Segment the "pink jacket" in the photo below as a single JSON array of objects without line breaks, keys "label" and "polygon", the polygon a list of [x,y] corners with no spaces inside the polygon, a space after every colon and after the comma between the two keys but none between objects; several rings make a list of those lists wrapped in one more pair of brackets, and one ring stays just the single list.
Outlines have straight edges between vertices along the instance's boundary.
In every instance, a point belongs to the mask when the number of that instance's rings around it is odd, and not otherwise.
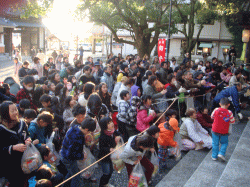
[{"label": "pink jacket", "polygon": [[143,110],[138,110],[137,117],[137,122],[136,129],[141,132],[150,127],[150,124],[149,123],[156,117],[152,115],[149,115],[148,117],[147,111],[149,110],[145,109],[141,109]]}]

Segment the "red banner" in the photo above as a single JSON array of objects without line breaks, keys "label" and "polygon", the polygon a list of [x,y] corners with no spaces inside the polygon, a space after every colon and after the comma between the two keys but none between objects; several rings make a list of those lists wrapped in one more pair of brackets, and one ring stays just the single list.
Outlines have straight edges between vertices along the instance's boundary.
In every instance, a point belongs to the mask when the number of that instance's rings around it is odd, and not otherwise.
[{"label": "red banner", "polygon": [[159,39],[158,42],[158,53],[159,61],[160,63],[164,61],[165,61],[166,46],[166,39]]}]

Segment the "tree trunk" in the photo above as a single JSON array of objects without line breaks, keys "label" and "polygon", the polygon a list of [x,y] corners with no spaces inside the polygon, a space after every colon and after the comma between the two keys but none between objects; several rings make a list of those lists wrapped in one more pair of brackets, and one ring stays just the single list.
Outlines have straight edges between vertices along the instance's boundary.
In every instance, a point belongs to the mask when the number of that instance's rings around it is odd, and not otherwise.
[{"label": "tree trunk", "polygon": [[144,58],[144,55],[148,55],[150,58],[150,56],[152,49],[150,49],[150,44],[151,34],[143,35],[143,33],[139,33],[136,38],[136,43],[135,47],[137,48],[138,54],[142,60],[143,56]]}]

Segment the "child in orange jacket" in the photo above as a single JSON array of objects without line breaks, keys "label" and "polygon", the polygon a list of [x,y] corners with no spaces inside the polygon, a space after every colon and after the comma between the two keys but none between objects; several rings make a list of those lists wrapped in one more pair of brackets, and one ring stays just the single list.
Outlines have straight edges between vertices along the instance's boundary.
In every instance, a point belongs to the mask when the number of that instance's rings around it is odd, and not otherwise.
[{"label": "child in orange jacket", "polygon": [[158,156],[160,164],[160,169],[166,168],[166,160],[168,157],[168,148],[171,147],[178,147],[178,146],[177,142],[173,140],[175,133],[175,132],[179,132],[178,121],[174,118],[170,118],[169,122],[167,121],[163,123],[159,124],[159,126],[158,126],[160,130],[159,137],[157,141],[157,142],[159,146],[158,152]]}]

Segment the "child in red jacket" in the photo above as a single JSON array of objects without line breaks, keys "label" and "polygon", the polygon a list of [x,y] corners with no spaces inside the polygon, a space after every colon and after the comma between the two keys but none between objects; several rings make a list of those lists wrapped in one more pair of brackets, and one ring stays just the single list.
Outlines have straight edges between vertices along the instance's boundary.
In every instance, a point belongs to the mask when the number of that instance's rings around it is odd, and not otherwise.
[{"label": "child in red jacket", "polygon": [[[213,111],[211,116],[214,121],[212,127],[212,160],[217,160],[218,158],[223,161],[226,161],[225,156],[226,151],[228,144],[228,140],[229,128],[230,124],[236,123],[233,114],[228,108],[230,105],[228,98],[222,98],[219,103],[221,107],[217,108]],[[220,150],[219,148],[219,144],[221,144]]]}]

